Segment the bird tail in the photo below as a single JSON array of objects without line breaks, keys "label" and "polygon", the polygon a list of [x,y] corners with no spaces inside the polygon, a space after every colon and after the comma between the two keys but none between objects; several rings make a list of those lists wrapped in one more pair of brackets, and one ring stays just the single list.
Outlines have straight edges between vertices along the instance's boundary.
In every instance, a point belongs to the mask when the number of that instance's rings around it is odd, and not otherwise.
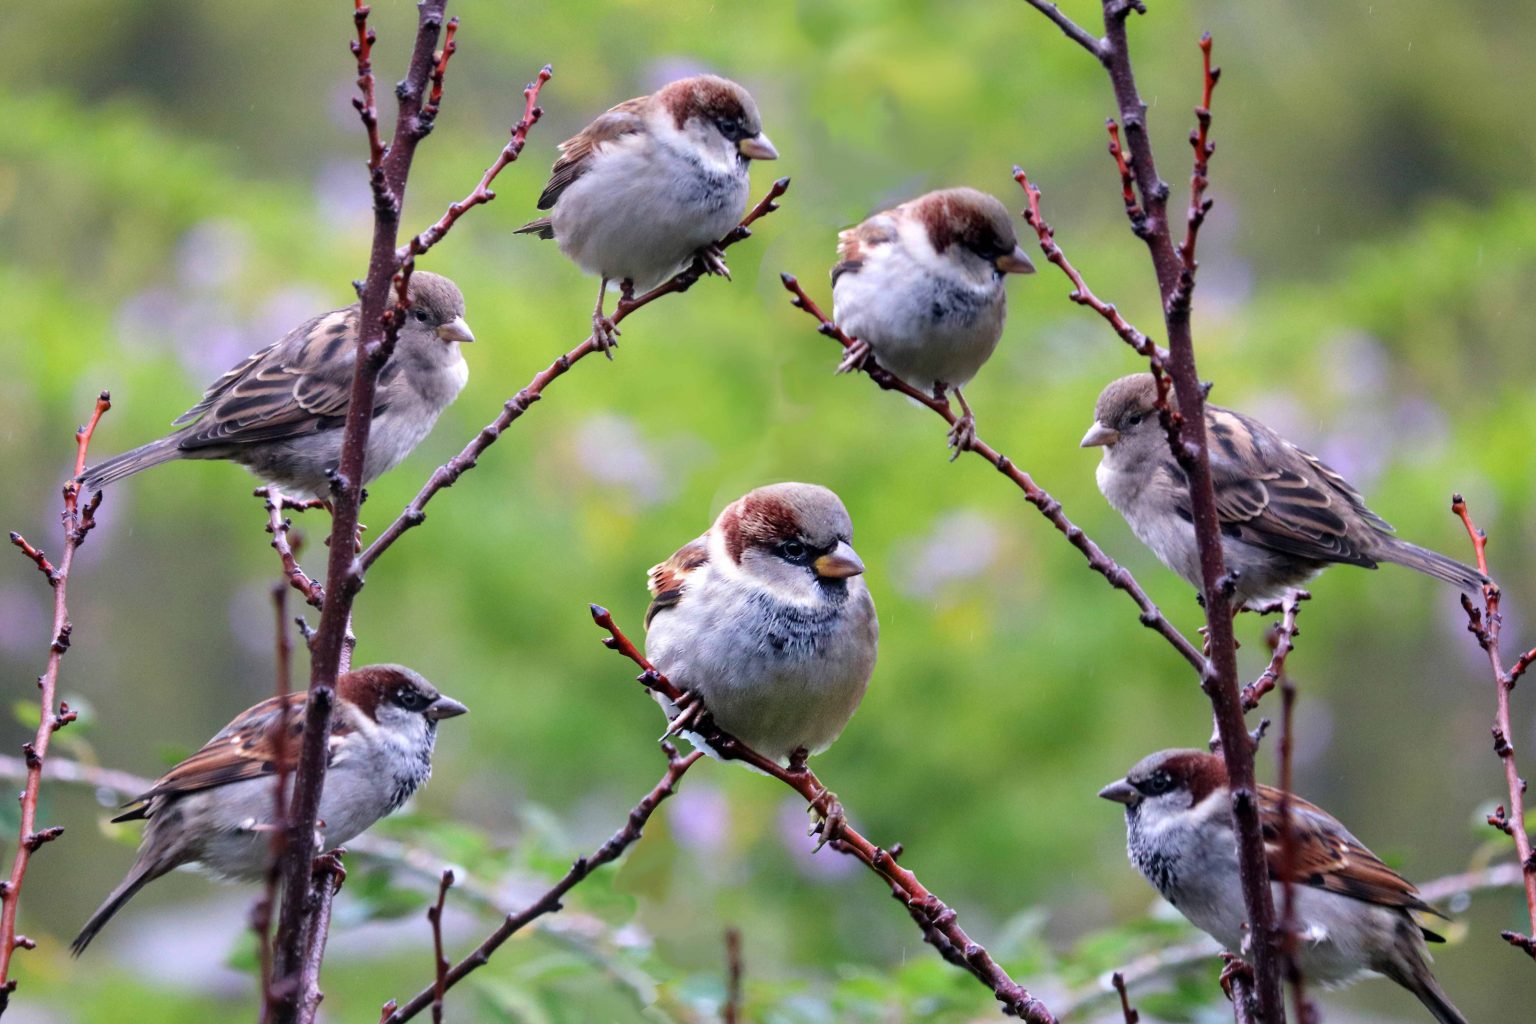
[{"label": "bird tail", "polygon": [[94,913],[71,944],[72,956],[79,957],[101,929],[143,886],[165,873],[168,868],[158,868],[153,864],[136,863],[130,873]]},{"label": "bird tail", "polygon": [[1427,967],[1421,964],[1409,979],[1397,979],[1416,996],[1430,1012],[1439,1024],[1468,1024],[1467,1020],[1453,1004]]},{"label": "bird tail", "polygon": [[1378,555],[1381,559],[1413,569],[1452,584],[1466,593],[1474,596],[1480,594],[1483,586],[1490,581],[1477,569],[1438,553],[1392,537]]},{"label": "bird tail", "polygon": [[544,217],[531,221],[513,231],[518,234],[533,234],[543,239],[554,239],[554,233],[551,217]]},{"label": "bird tail", "polygon": [[166,437],[113,457],[85,470],[77,479],[85,492],[99,492],[107,485],[137,472],[175,459],[181,454],[177,438]]}]

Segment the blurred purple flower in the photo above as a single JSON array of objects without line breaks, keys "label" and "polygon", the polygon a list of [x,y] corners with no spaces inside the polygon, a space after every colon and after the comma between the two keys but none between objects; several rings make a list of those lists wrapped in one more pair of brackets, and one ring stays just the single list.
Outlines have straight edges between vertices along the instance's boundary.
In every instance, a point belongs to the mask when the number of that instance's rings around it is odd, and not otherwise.
[{"label": "blurred purple flower", "polygon": [[731,809],[728,799],[719,787],[709,784],[697,784],[680,790],[666,805],[669,825],[679,845],[705,860],[711,859],[724,852],[729,843],[731,828]]},{"label": "blurred purple flower", "polygon": [[[35,589],[19,582],[0,584],[0,651],[20,657],[35,655],[47,646],[51,620],[47,606],[48,593],[45,587]],[[40,574],[33,578],[27,578],[27,582],[45,583]]]},{"label": "blurred purple flower", "polygon": [[185,233],[179,243],[176,257],[179,281],[190,289],[204,291],[220,290],[240,281],[246,268],[251,244],[247,231],[235,221],[211,219],[198,223]]},{"label": "blurred purple flower", "polygon": [[639,505],[653,505],[670,494],[670,481],[662,462],[657,458],[652,445],[643,437],[636,422],[628,417],[604,413],[586,419],[576,429],[573,440],[576,466],[590,479],[597,483],[624,488]]},{"label": "blurred purple flower", "polygon": [[995,563],[1001,544],[1001,533],[995,524],[980,512],[963,509],[937,517],[926,537],[903,542],[891,564],[902,567],[893,573],[897,587],[904,596],[916,599],[932,599],[952,584],[982,576]]}]

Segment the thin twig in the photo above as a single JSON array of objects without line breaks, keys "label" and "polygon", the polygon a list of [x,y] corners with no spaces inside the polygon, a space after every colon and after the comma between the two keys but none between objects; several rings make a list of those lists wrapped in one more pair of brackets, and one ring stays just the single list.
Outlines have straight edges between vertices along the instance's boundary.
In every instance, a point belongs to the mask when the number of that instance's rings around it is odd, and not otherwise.
[{"label": "thin twig", "polygon": [[447,975],[450,965],[444,954],[442,930],[442,917],[448,891],[454,883],[455,875],[451,869],[444,869],[441,875],[436,902],[428,908],[426,915],[431,926],[433,939],[435,980],[432,1007],[432,1019],[435,1024],[442,1024],[447,983]]},{"label": "thin twig", "polygon": [[1281,687],[1282,709],[1279,743],[1280,787],[1279,820],[1280,838],[1279,865],[1282,882],[1282,907],[1279,925],[1286,978],[1292,990],[1292,1002],[1299,1024],[1319,1024],[1318,1011],[1306,997],[1304,976],[1300,964],[1301,929],[1296,905],[1297,883],[1297,836],[1293,824],[1293,786],[1294,710],[1297,694],[1295,683],[1284,671],[1283,650],[1287,650],[1289,637],[1294,635],[1294,611],[1297,604],[1288,597],[1287,618],[1292,625],[1289,634],[1282,632],[1275,642],[1275,652],[1266,674],[1272,672]]},{"label": "thin twig", "polygon": [[315,904],[309,920],[309,933],[305,946],[305,956],[301,969],[299,990],[304,994],[299,1016],[299,1024],[314,1024],[323,995],[318,983],[328,936],[332,909],[335,896],[346,879],[346,873],[343,863],[344,849],[338,848],[322,855],[314,860],[312,888]]},{"label": "thin twig", "polygon": [[724,940],[726,956],[726,995],[721,1014],[723,1024],[741,1024],[743,970],[741,933],[739,929],[732,927],[725,931]]},{"label": "thin twig", "polygon": [[522,911],[508,915],[500,926],[470,954],[403,1005],[393,1008],[387,1004],[380,1024],[402,1024],[440,1000],[442,994],[487,962],[497,949],[512,936],[540,917],[561,910],[563,896],[598,868],[616,859],[641,836],[643,828],[658,805],[673,793],[679,780],[702,755],[699,750],[682,757],[671,744],[663,743],[662,748],[668,759],[668,767],[660,780],[630,812],[625,825],[589,856],[578,858],[558,882]]},{"label": "thin twig", "polygon": [[[836,832],[823,837],[837,851],[853,856],[902,893],[902,899],[927,936],[931,931],[939,934],[964,959],[967,969],[992,991],[1006,1013],[1039,1024],[1055,1024],[1056,1019],[1045,1005],[1009,976],[982,945],[974,940],[959,926],[956,912],[920,883],[915,874],[899,864],[893,850],[876,846],[844,822]],[[801,765],[786,767],[764,756],[720,728],[707,715],[689,727],[724,760],[738,760],[786,784],[806,800],[807,804],[825,817],[830,811],[834,796],[809,769]],[[644,687],[676,703],[686,699],[682,691],[656,669],[620,629],[607,610],[595,605],[591,607],[594,621],[609,634],[603,644],[635,663],[642,671],[638,678]]]},{"label": "thin twig", "polygon": [[1211,36],[1206,32],[1200,39],[1203,67],[1203,88],[1201,104],[1194,109],[1198,127],[1190,132],[1190,142],[1194,152],[1189,204],[1185,235],[1178,248],[1180,267],[1179,285],[1168,303],[1187,308],[1191,302],[1197,268],[1196,249],[1199,230],[1214,202],[1204,196],[1208,183],[1208,163],[1215,150],[1215,144],[1209,141],[1212,93],[1219,79],[1220,68],[1211,66]]},{"label": "thin twig", "polygon": [[1465,594],[1461,602],[1468,616],[1468,629],[1476,638],[1487,655],[1494,678],[1496,698],[1496,718],[1492,731],[1494,749],[1503,766],[1508,794],[1508,808],[1501,804],[1488,819],[1490,824],[1512,837],[1524,877],[1524,887],[1531,930],[1527,935],[1510,930],[1501,933],[1504,940],[1536,959],[1536,862],[1525,823],[1524,795],[1526,786],[1518,771],[1511,712],[1511,695],[1519,677],[1536,657],[1536,651],[1523,653],[1509,670],[1504,669],[1500,647],[1502,621],[1500,587],[1489,578],[1486,550],[1487,536],[1474,522],[1462,496],[1458,493],[1452,497],[1452,510],[1462,521],[1472,542],[1479,571],[1490,580],[1483,587],[1483,608],[1479,610]]},{"label": "thin twig", "polygon": [[[986,460],[1017,486],[1032,505],[1085,556],[1090,568],[1105,577],[1112,586],[1125,592],[1139,607],[1141,624],[1161,634],[1199,673],[1206,672],[1206,660],[1203,654],[1168,621],[1129,571],[1117,563],[1065,515],[1061,504],[1012,461],[985,442],[978,435],[968,449]],[[958,421],[947,399],[941,400],[910,386],[880,366],[871,356],[863,362],[861,369],[882,389],[897,391],[936,413],[952,426]],[[784,286],[793,296],[792,303],[817,320],[819,333],[836,341],[846,350],[854,340],[826,316],[793,275],[785,273],[780,275]]]},{"label": "thin twig", "polygon": [[1140,1013],[1131,1006],[1124,978],[1119,972],[1115,972],[1112,976],[1111,982],[1119,998],[1124,1024],[1139,1024],[1140,1018]]},{"label": "thin twig", "polygon": [[1025,0],[1053,22],[1068,38],[1076,42],[1097,59],[1102,60],[1102,43],[1060,11],[1057,5],[1047,0]]},{"label": "thin twig", "polygon": [[[590,334],[582,343],[560,356],[503,405],[501,413],[478,433],[459,453],[432,473],[423,487],[394,521],[389,524],[358,559],[361,570],[365,571],[406,532],[424,521],[426,506],[438,492],[453,485],[463,473],[473,468],[479,458],[511,424],[542,398],[545,389],[578,362],[599,350]],[[703,262],[696,259],[690,266],[662,284],[640,296],[620,299],[610,319],[615,326],[637,310],[664,296],[684,292],[707,273]],[[744,217],[738,226],[717,244],[723,250],[751,236],[751,227],[757,220],[779,208],[778,200],[789,189],[789,178],[781,178],[775,182],[768,192]]]},{"label": "thin twig", "polygon": [[274,486],[266,486],[253,491],[255,496],[263,499],[268,516],[267,532],[272,535],[271,547],[279,554],[284,577],[290,585],[304,597],[307,604],[318,609],[324,605],[324,586],[306,574],[299,563],[297,547],[291,539],[292,521],[282,515],[287,510],[302,511],[324,507],[325,503],[319,499],[302,501],[286,497]]},{"label": "thin twig", "polygon": [[1287,592],[1280,602],[1281,620],[1273,625],[1266,636],[1272,651],[1271,659],[1265,669],[1254,682],[1244,687],[1241,696],[1244,712],[1256,709],[1264,695],[1270,692],[1283,676],[1287,657],[1293,649],[1295,637],[1299,635],[1297,623],[1301,602],[1309,600],[1311,596],[1307,591],[1294,589]]},{"label": "thin twig", "polygon": [[89,445],[101,417],[111,408],[110,395],[103,390],[98,397],[90,420],[76,431],[73,472],[62,490],[63,553],[56,568],[18,533],[10,533],[11,542],[44,573],[52,590],[54,607],[45,672],[36,680],[39,688],[39,721],[31,742],[22,745],[26,770],[24,787],[19,797],[21,808],[17,844],[7,882],[0,883],[0,1015],[5,1011],[18,982],[10,974],[12,956],[17,948],[33,949],[33,941],[17,933],[18,904],[32,854],[62,834],[62,827],[36,828],[42,773],[52,734],[77,718],[65,702],[56,702],[62,657],[71,644],[72,628],[67,605],[68,583],[76,552],[95,525],[95,514],[102,499],[99,491],[85,505],[80,504],[78,477],[83,472]]},{"label": "thin twig", "polygon": [[[286,837],[287,796],[290,771],[288,719],[280,715],[275,717],[269,729],[269,738],[274,744],[274,762],[277,767],[273,782],[273,811],[269,861],[262,891],[251,911],[251,926],[257,937],[262,1004],[258,1019],[263,1023],[269,1020],[277,1000],[272,982],[271,928],[280,874],[279,870]],[[274,695],[281,706],[291,692],[291,646],[288,636],[287,586],[279,581],[272,589],[275,617]],[[268,499],[268,509],[278,509],[272,515],[280,516],[282,498],[278,495]]]}]

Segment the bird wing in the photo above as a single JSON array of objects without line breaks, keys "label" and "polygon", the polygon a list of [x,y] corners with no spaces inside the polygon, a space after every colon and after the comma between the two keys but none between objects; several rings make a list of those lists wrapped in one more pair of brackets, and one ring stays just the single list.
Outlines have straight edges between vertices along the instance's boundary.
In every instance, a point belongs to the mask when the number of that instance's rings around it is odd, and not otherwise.
[{"label": "bird wing", "polygon": [[[1415,887],[1385,864],[1330,815],[1314,805],[1293,795],[1289,800],[1294,841],[1292,881],[1377,905],[1433,913],[1439,913],[1421,899]],[[1261,785],[1259,789],[1260,818],[1270,876],[1275,881],[1285,881],[1280,808],[1281,790]]]},{"label": "bird wing", "polygon": [[[246,710],[194,753],[157,780],[151,789],[123,806],[133,808],[112,820],[125,821],[152,816],[152,801],[157,798],[179,796],[250,779],[277,774],[280,770],[292,772],[296,767],[303,734],[307,693],[297,692],[281,697],[272,697]],[[353,730],[344,716],[333,716],[331,744]]]},{"label": "bird wing", "polygon": [[[1391,527],[1368,509],[1358,492],[1328,466],[1257,421],[1223,408],[1209,407],[1207,424],[1217,511],[1224,534],[1264,548],[1317,561],[1347,563],[1372,568],[1378,563],[1370,554],[1373,532],[1390,532]],[[1187,519],[1191,517],[1186,490],[1179,513]]]},{"label": "bird wing", "polygon": [[[226,444],[276,440],[311,434],[339,426],[346,415],[355,363],[358,307],[354,305],[309,320],[278,342],[255,353],[226,373],[206,391],[201,401],[174,422],[185,427],[179,437],[179,447],[188,450]],[[384,410],[376,406],[375,415]]]},{"label": "bird wing", "polygon": [[618,104],[597,118],[579,133],[559,145],[560,155],[553,166],[550,178],[537,203],[538,209],[547,210],[553,208],[563,191],[590,168],[592,158],[603,145],[627,135],[644,130],[640,112],[648,97],[639,97]]},{"label": "bird wing", "polygon": [[874,248],[895,242],[897,237],[895,226],[886,215],[880,214],[839,233],[837,249],[838,262],[831,269],[831,278],[834,285],[844,273],[858,273]]},{"label": "bird wing", "polygon": [[700,537],[681,548],[667,560],[652,567],[648,574],[648,588],[652,598],[643,623],[648,628],[653,618],[659,611],[676,605],[681,598],[686,586],[688,576],[708,561],[708,547],[704,537]]}]

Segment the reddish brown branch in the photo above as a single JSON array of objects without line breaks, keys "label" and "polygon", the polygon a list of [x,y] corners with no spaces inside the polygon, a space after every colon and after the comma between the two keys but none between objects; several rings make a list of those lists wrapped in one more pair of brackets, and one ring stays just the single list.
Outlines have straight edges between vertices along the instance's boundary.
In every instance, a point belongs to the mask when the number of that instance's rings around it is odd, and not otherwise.
[{"label": "reddish brown branch", "polygon": [[[977,436],[969,449],[990,463],[1019,488],[1030,503],[1085,556],[1090,568],[1105,577],[1112,586],[1125,592],[1141,610],[1140,622],[1162,635],[1198,672],[1205,672],[1206,660],[1203,654],[1167,620],[1128,570],[1118,564],[1064,514],[1061,504],[1012,461]],[[861,368],[881,389],[897,391],[933,411],[952,426],[958,419],[947,399],[941,400],[908,385],[881,367],[871,356],[864,361]],[[825,315],[792,274],[780,274],[784,286],[793,296],[792,303],[818,320],[818,332],[836,341],[846,350],[854,341]],[[1049,237],[1048,225],[1043,231]]]},{"label": "reddish brown branch", "polygon": [[738,928],[727,928],[724,936],[726,956],[726,995],[721,1014],[723,1024],[740,1024],[741,1019],[743,970],[741,934]]},{"label": "reddish brown branch", "polygon": [[445,992],[488,961],[497,949],[516,933],[540,917],[561,910],[563,897],[596,869],[615,860],[631,845],[640,839],[644,827],[659,804],[674,793],[679,780],[702,755],[699,750],[682,757],[673,745],[663,742],[662,748],[668,759],[668,767],[660,780],[630,812],[625,824],[589,856],[578,858],[564,876],[538,899],[520,912],[508,915],[501,925],[469,955],[402,1006],[395,1007],[392,1001],[384,1006],[379,1024],[401,1024],[438,1002]]},{"label": "reddish brown branch", "polygon": [[455,38],[459,22],[457,16],[449,20],[445,28],[443,48],[438,53],[430,78],[430,90],[428,98],[423,107],[423,116],[434,119],[440,108],[444,83],[448,63],[457,50]]},{"label": "reddish brown branch", "polygon": [[442,917],[448,891],[456,880],[452,869],[444,869],[441,875],[436,903],[427,910],[427,917],[431,927],[433,938],[435,983],[431,1009],[433,1024],[442,1024],[447,983],[447,973],[451,965],[445,957],[442,932]]},{"label": "reddish brown branch", "polygon": [[380,135],[377,112],[375,82],[371,61],[372,46],[377,40],[376,33],[366,24],[372,9],[360,0],[355,0],[354,21],[358,38],[349,44],[356,61],[358,73],[356,83],[360,95],[351,100],[364,126],[369,146],[369,162],[370,181],[374,183],[376,195],[383,182],[381,167],[386,149]]},{"label": "reddish brown branch", "polygon": [[[1284,674],[1284,658],[1280,651],[1288,649],[1287,636],[1283,634],[1276,639],[1275,654],[1270,667],[1280,681],[1282,692],[1282,710],[1279,746],[1280,784],[1279,824],[1281,840],[1279,855],[1282,884],[1282,907],[1279,925],[1286,978],[1292,990],[1292,1002],[1299,1024],[1317,1024],[1318,1016],[1316,1009],[1306,996],[1304,979],[1299,959],[1300,925],[1296,907],[1297,837],[1293,824],[1293,793],[1294,709],[1297,693],[1294,682]],[[1290,635],[1294,635],[1294,611],[1297,603],[1288,599],[1287,616],[1291,623]]]},{"label": "reddish brown branch", "polygon": [[306,603],[315,608],[322,608],[324,600],[324,586],[306,574],[299,563],[297,551],[290,537],[293,521],[283,516],[283,512],[289,510],[302,511],[324,507],[325,503],[319,500],[301,501],[285,497],[276,487],[269,486],[255,489],[254,496],[264,499],[264,507],[268,513],[267,532],[272,535],[271,547],[279,554],[284,579],[305,598]]},{"label": "reddish brown branch", "polygon": [[[397,254],[402,264],[426,252],[442,238],[465,212],[475,206],[490,202],[497,196],[490,186],[505,167],[517,159],[525,145],[528,132],[542,116],[542,108],[536,103],[541,89],[552,76],[552,68],[547,64],[524,89],[525,107],[523,115],[511,131],[511,138],[496,159],[484,173],[475,188],[462,200],[451,204],[441,218],[425,230],[412,238]],[[446,56],[440,64],[446,67]]]},{"label": "reddish brown branch", "polygon": [[1133,232],[1139,237],[1143,237],[1146,231],[1146,217],[1137,200],[1134,188],[1134,178],[1129,161],[1120,142],[1120,126],[1111,118],[1106,120],[1106,126],[1110,139],[1108,150],[1114,159],[1121,179],[1122,197],[1126,213],[1131,223]]},{"label": "reddish brown branch", "polygon": [[[454,457],[434,471],[420,491],[359,558],[359,566],[364,572],[406,532],[424,521],[426,506],[438,492],[453,485],[464,472],[474,468],[480,455],[488,449],[512,423],[543,397],[544,390],[577,363],[598,350],[590,334],[581,344],[560,356],[503,405],[501,413],[485,427]],[[690,266],[662,284],[640,296],[621,298],[609,320],[616,325],[634,312],[662,297],[686,291],[707,272],[701,260],[695,260]],[[778,199],[789,189],[789,178],[781,178],[774,183],[768,192],[744,217],[737,227],[717,244],[723,250],[751,236],[751,226],[760,218],[779,209]]]},{"label": "reddish brown branch", "polygon": [[346,879],[346,873],[343,863],[344,849],[338,848],[322,855],[314,860],[311,886],[315,903],[306,944],[306,953],[301,971],[299,988],[303,995],[298,1024],[314,1024],[323,995],[318,985],[328,934],[334,898]]},{"label": "reddish brown branch", "polygon": [[1281,601],[1278,609],[1282,614],[1281,620],[1272,626],[1267,635],[1267,640],[1272,650],[1272,657],[1265,669],[1254,682],[1244,687],[1241,696],[1244,712],[1256,709],[1264,695],[1270,692],[1284,675],[1285,662],[1294,646],[1294,639],[1299,633],[1297,622],[1301,602],[1310,599],[1310,593],[1303,590],[1291,590]]},{"label": "reddish brown branch", "polygon": [[1220,68],[1213,68],[1211,62],[1211,36],[1206,32],[1200,40],[1203,68],[1203,88],[1201,104],[1195,108],[1197,128],[1191,131],[1189,138],[1194,154],[1189,203],[1185,236],[1178,249],[1180,268],[1179,285],[1169,302],[1187,307],[1192,297],[1197,267],[1196,252],[1198,233],[1213,204],[1212,200],[1204,197],[1208,183],[1208,165],[1216,147],[1209,139],[1212,94],[1220,75]]},{"label": "reddish brown branch", "polygon": [[[846,823],[825,839],[834,848],[861,861],[901,895],[901,899],[925,933],[936,932],[962,958],[967,969],[992,991],[1006,1013],[1039,1024],[1054,1024],[1055,1018],[1045,1005],[1009,976],[981,944],[976,942],[959,926],[956,912],[926,888],[911,871],[899,865],[893,851],[874,845]],[[802,765],[783,766],[747,746],[704,716],[689,728],[724,760],[739,760],[793,788],[818,814],[827,815],[835,798],[810,770]],[[608,610],[592,605],[593,620],[609,634],[603,643],[638,665],[642,671],[638,679],[645,687],[676,703],[684,698],[683,692],[655,668],[617,626]]]},{"label": "reddish brown branch", "polygon": [[[251,910],[251,926],[257,937],[262,1004],[259,1020],[265,1024],[270,1018],[277,1001],[273,985],[271,931],[279,879],[279,871],[286,837],[287,803],[290,758],[288,750],[289,738],[286,719],[277,715],[268,731],[274,745],[274,762],[278,768],[273,781],[273,810],[270,861],[267,868],[262,892]],[[280,581],[272,589],[275,617],[274,695],[281,703],[291,691],[291,646],[288,635],[287,587]],[[268,495],[267,508],[279,516],[285,500],[279,495]]]},{"label": "reddish brown branch", "polygon": [[[1500,588],[1491,580],[1483,586],[1483,606],[1480,611],[1465,594],[1461,599],[1468,616],[1469,628],[1487,655],[1494,678],[1496,698],[1496,718],[1492,731],[1495,752],[1503,765],[1509,801],[1507,810],[1501,805],[1489,823],[1510,835],[1515,843],[1518,861],[1523,866],[1523,880],[1531,931],[1528,936],[1511,931],[1501,933],[1507,942],[1536,959],[1536,875],[1536,862],[1525,824],[1525,783],[1519,774],[1513,742],[1511,695],[1517,680],[1535,658],[1536,652],[1525,652],[1508,671],[1503,666],[1500,642],[1502,622]],[[1488,578],[1487,534],[1476,526],[1461,494],[1455,494],[1452,500],[1452,510],[1463,522],[1473,546],[1479,571]]]},{"label": "reddish brown branch", "polygon": [[1124,978],[1120,972],[1114,972],[1111,979],[1112,985],[1119,998],[1124,1024],[1139,1024],[1140,1018],[1140,1013],[1131,1006]]},{"label": "reddish brown branch", "polygon": [[16,948],[34,949],[35,942],[17,933],[18,905],[31,857],[40,847],[60,837],[62,827],[37,828],[37,815],[42,773],[52,735],[76,717],[66,704],[56,701],[62,657],[69,648],[72,630],[67,603],[67,588],[76,552],[96,523],[94,516],[102,498],[99,492],[86,504],[80,505],[77,479],[83,471],[90,442],[101,417],[111,406],[109,393],[102,391],[88,422],[77,430],[73,472],[62,490],[63,550],[57,568],[16,532],[10,534],[12,542],[44,573],[52,589],[54,606],[46,668],[37,681],[39,689],[39,721],[32,740],[22,746],[27,773],[20,797],[21,810],[17,844],[8,878],[0,887],[0,1014],[7,1008],[17,983],[11,975],[11,961]]}]

